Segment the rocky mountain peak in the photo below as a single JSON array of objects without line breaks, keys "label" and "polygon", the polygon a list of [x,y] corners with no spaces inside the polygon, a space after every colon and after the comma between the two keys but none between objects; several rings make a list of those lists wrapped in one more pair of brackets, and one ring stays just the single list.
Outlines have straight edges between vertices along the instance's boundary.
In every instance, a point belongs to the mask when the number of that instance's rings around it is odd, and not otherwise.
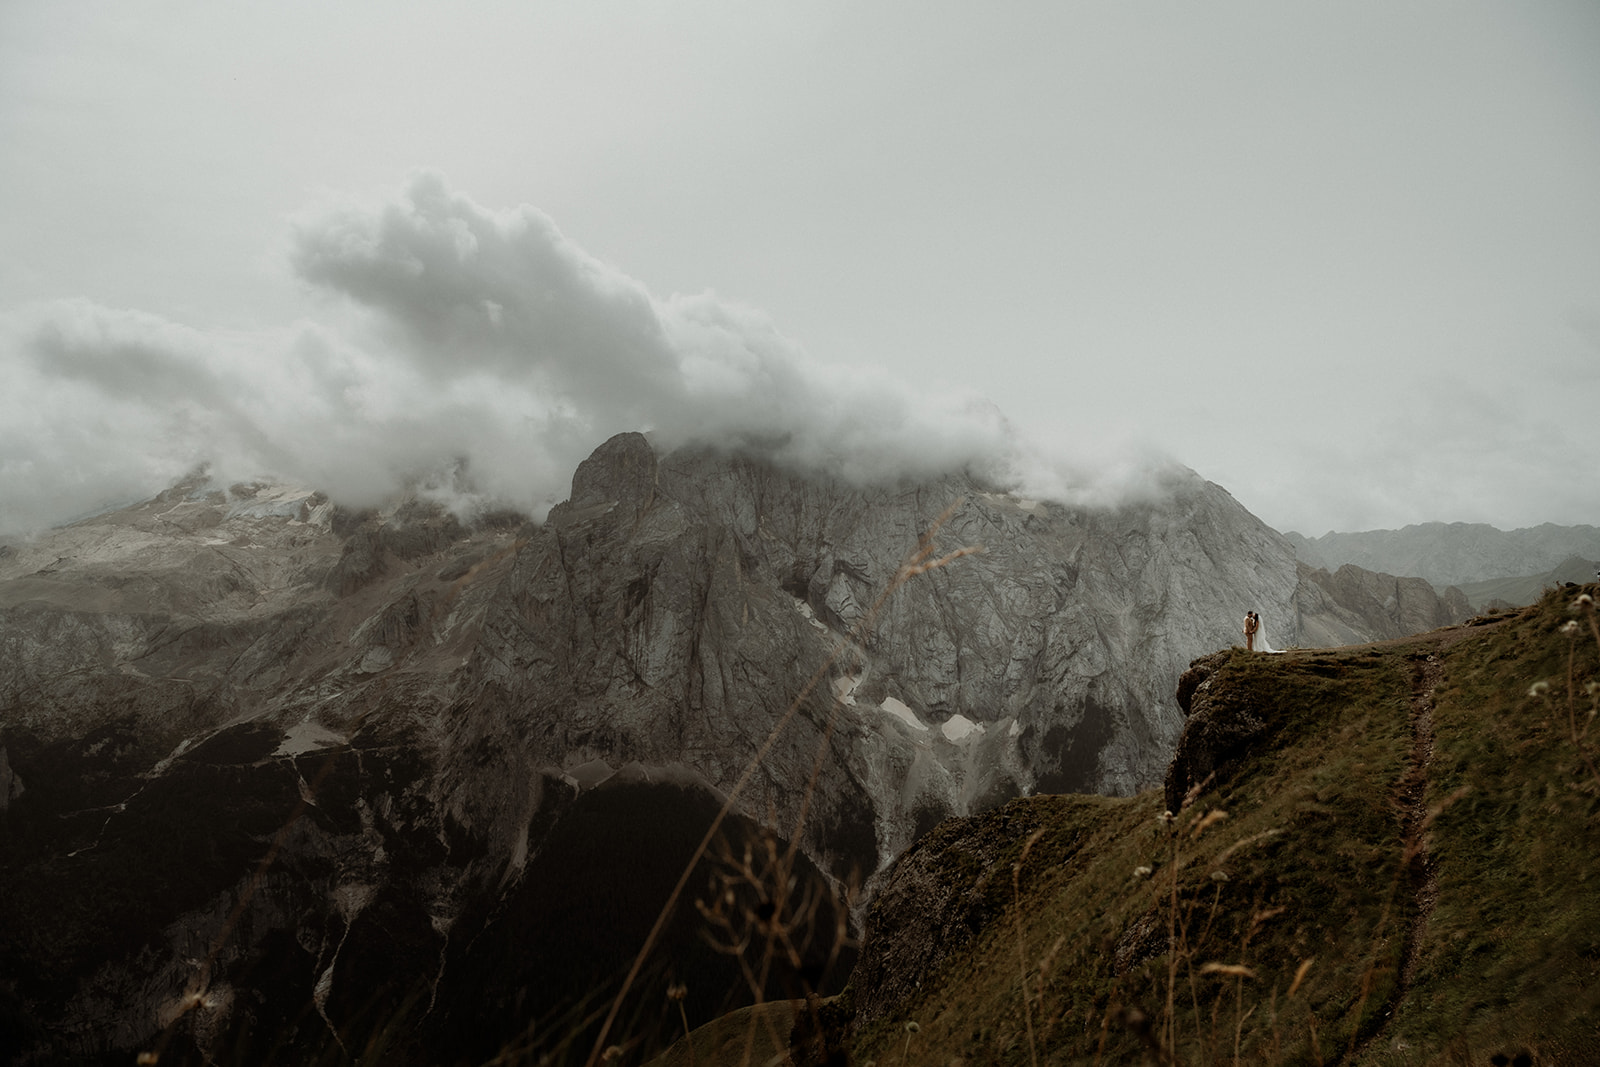
[{"label": "rocky mountain peak", "polygon": [[[638,827],[676,810],[702,820],[729,803],[740,840],[793,839],[817,883],[865,901],[888,862],[938,823],[1035,792],[1131,793],[1160,783],[1184,720],[1171,694],[1191,660],[1235,643],[1244,611],[1259,610],[1276,645],[1294,644],[1338,606],[1340,626],[1359,637],[1360,611],[1306,582],[1290,546],[1218,487],[1180,470],[1138,500],[1096,509],[1018,498],[959,473],[917,483],[865,486],[710,450],[663,451],[633,432],[609,439],[574,472],[572,495],[543,521],[463,521],[420,495],[358,513],[294,486],[189,487],[55,531],[0,558],[0,751],[7,831],[27,842],[0,886],[14,907],[0,930],[5,958],[29,960],[7,1004],[57,1056],[98,1054],[180,1031],[198,1052],[300,1011],[296,1056],[344,1040],[362,1025],[365,982],[391,1003],[427,1006],[414,1059],[426,1063],[482,1002],[522,989],[551,1011],[566,991],[528,977],[588,958],[596,983],[611,980],[632,949],[549,941],[535,917],[573,904],[570,863],[625,878]],[[94,893],[153,840],[172,845],[151,862],[193,867],[182,889],[101,906]],[[168,1011],[196,988],[241,991],[256,982],[270,1003],[218,997],[210,1015]],[[697,831],[676,831],[654,864],[683,867]],[[531,946],[513,963],[489,951],[511,933]],[[926,541],[925,563],[971,548],[940,566],[901,569]],[[78,922],[39,922],[64,899]],[[257,871],[271,849],[271,892],[260,892]]]},{"label": "rocky mountain peak", "polygon": [[629,506],[636,511],[650,499],[656,479],[657,467],[656,453],[642,433],[629,432],[616,435],[606,441],[579,465],[573,477],[569,507],[578,508],[602,502],[615,502]]}]

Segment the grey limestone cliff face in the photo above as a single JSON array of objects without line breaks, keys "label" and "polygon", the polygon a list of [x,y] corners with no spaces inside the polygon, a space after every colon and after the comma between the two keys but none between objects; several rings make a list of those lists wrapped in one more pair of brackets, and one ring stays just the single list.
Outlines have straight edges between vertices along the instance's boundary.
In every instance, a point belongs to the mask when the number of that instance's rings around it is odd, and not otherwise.
[{"label": "grey limestone cliff face", "polygon": [[[474,652],[470,707],[516,707],[526,723],[525,758],[554,764],[620,759],[695,765],[722,788],[732,788],[754,751],[797,699],[800,709],[763,761],[743,801],[791,819],[814,766],[823,776],[802,838],[831,871],[870,874],[940,818],[986,809],[1013,795],[1034,791],[1128,793],[1159,781],[1182,721],[1169,694],[1194,655],[1229,643],[1247,605],[1290,619],[1298,579],[1288,547],[1220,490],[1186,472],[1175,472],[1148,500],[1108,511],[1076,510],[990,491],[960,476],[909,487],[868,489],[787,474],[764,464],[707,453],[658,456],[640,434],[612,439],[578,470],[570,499],[520,548]],[[901,564],[946,510],[931,551],[982,550],[896,583]],[[459,743],[468,744],[483,717],[461,714]]]},{"label": "grey limestone cliff face", "polygon": [[[0,554],[0,826],[6,834],[0,949],[19,965],[0,981],[0,1017],[26,1057],[91,1062],[162,1043],[164,1062],[203,1062],[223,1048],[298,1060],[354,1058],[375,1033],[407,1033],[388,1061],[428,1063],[466,1041],[487,1060],[530,1019],[617,979],[694,844],[721,802],[737,792],[733,837],[795,836],[820,885],[865,884],[931,826],[1029,792],[1128,793],[1160,783],[1184,720],[1171,694],[1192,659],[1235,643],[1244,611],[1259,610],[1278,645],[1299,643],[1308,592],[1289,545],[1216,487],[1179,468],[1124,506],[1093,510],[1019,498],[958,475],[913,485],[862,487],[715,452],[658,453],[644,436],[626,433],[604,444],[575,474],[571,498],[537,525],[506,517],[466,524],[416,498],[360,513],[291,486],[186,484],[145,503],[79,523]],[[695,970],[689,1009],[699,1019],[727,1009],[731,962],[698,959],[688,929],[667,957]],[[926,561],[975,550],[913,574],[901,570],[928,536]],[[818,961],[804,960],[788,977],[822,989]],[[603,944],[560,933],[593,926],[616,932]],[[647,997],[686,977],[660,972]]]}]

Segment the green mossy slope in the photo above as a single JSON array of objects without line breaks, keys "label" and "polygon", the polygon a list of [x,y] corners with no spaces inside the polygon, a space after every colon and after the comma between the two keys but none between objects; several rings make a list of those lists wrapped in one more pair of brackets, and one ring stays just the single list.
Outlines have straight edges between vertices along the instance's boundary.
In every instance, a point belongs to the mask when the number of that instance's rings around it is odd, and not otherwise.
[{"label": "green mossy slope", "polygon": [[[1210,698],[1271,716],[1267,739],[1168,821],[1159,791],[1124,800],[1070,796],[1027,797],[980,818],[944,823],[899,861],[904,870],[968,871],[962,916],[982,926],[873,1019],[859,1014],[850,1041],[855,1063],[1091,1063],[1478,1064],[1524,1052],[1540,1065],[1600,1063],[1600,776],[1593,765],[1600,724],[1577,742],[1596,705],[1600,644],[1592,609],[1572,611],[1579,590],[1567,588],[1516,615],[1373,646],[1226,657],[1213,674]],[[871,937],[943,937],[937,923],[899,923],[885,891],[867,924]],[[990,860],[981,870],[962,860],[978,853]],[[871,1002],[871,990],[852,988],[857,1003]]]}]

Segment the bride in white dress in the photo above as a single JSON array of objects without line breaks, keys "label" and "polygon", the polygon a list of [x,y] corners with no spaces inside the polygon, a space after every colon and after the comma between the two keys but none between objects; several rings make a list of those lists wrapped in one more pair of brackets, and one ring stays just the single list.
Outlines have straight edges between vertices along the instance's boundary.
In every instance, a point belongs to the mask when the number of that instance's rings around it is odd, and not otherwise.
[{"label": "bride in white dress", "polygon": [[1283,649],[1272,648],[1272,641],[1267,640],[1267,623],[1261,621],[1261,616],[1256,613],[1256,652],[1261,653],[1276,653]]},{"label": "bride in white dress", "polygon": [[1260,652],[1275,653],[1281,651],[1273,647],[1266,637],[1265,626],[1258,613],[1257,617],[1257,628],[1254,637],[1254,650]]}]

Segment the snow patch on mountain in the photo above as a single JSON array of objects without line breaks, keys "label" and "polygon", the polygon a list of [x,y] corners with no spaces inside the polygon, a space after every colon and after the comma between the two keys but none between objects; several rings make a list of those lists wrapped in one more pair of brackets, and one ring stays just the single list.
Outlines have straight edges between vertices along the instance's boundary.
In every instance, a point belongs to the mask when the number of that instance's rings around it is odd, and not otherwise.
[{"label": "snow patch on mountain", "polygon": [[954,743],[958,743],[972,738],[975,734],[980,736],[985,732],[982,724],[973,721],[958,713],[953,715],[941,725],[941,732],[946,739]]},{"label": "snow patch on mountain", "polygon": [[910,706],[894,697],[886,697],[880,705],[881,710],[902,721],[918,731],[928,731],[929,727],[917,715]]}]

